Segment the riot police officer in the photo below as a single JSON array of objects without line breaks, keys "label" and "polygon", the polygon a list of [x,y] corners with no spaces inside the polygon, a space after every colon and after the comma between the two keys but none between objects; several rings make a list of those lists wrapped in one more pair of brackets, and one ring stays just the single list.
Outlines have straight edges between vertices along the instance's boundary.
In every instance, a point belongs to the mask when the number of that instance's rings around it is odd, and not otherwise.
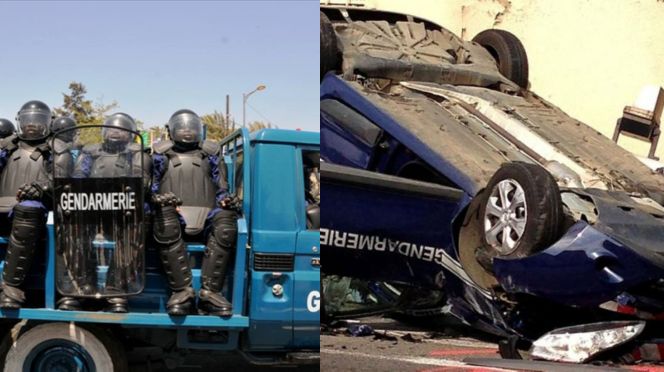
[{"label": "riot police officer", "polygon": [[73,130],[61,133],[59,132],[76,127],[76,121],[72,118],[68,116],[61,116],[56,118],[55,118],[51,124],[51,132],[56,135],[56,139],[58,139],[68,143],[72,143],[74,139],[75,133],[76,131]]},{"label": "riot police officer", "polygon": [[[72,174],[72,178],[100,178],[127,177],[129,172],[133,177],[142,176],[145,182],[143,186],[147,188],[150,182],[149,159],[143,159],[141,145],[132,142],[136,128],[136,124],[132,117],[124,113],[115,113],[106,119],[101,133],[102,139],[101,145],[96,144],[85,146],[78,157]],[[107,273],[105,293],[117,292],[118,296],[107,298],[108,310],[112,312],[122,313],[127,312],[127,299],[122,292],[129,279],[125,276],[127,262],[118,262],[118,257],[123,256],[118,251],[130,248],[116,246],[114,258],[112,258]],[[90,250],[81,253],[80,247],[72,247],[78,252],[64,252],[70,256],[77,256],[75,267],[71,266],[67,268],[70,276],[85,293],[93,293],[95,288],[97,259],[94,251]],[[79,299],[70,296],[64,296],[58,302],[58,308],[64,310],[77,310],[81,307]]]},{"label": "riot police officer", "polygon": [[10,120],[2,118],[0,118],[0,139],[3,139],[8,137],[14,134],[15,133],[15,129],[14,125]]},{"label": "riot police officer", "polygon": [[[152,188],[154,208],[154,238],[161,246],[161,256],[172,292],[166,307],[170,315],[183,315],[192,311],[194,299],[191,270],[182,233],[192,236],[204,236],[208,230],[205,255],[202,263],[199,312],[229,317],[232,313],[232,304],[220,294],[236,242],[237,228],[237,214],[231,207],[227,192],[226,169],[220,158],[219,144],[201,140],[202,124],[197,114],[189,110],[179,110],[172,115],[167,126],[171,141],[162,141],[153,147],[153,181]],[[185,222],[185,228],[181,230],[181,221]],[[176,208],[181,203],[179,215]]]},{"label": "riot police officer", "polygon": [[54,153],[59,158],[64,151],[66,151],[68,156],[71,160],[73,166],[73,161],[75,161],[78,154],[78,150],[74,150],[74,142],[75,130],[59,133],[65,129],[76,128],[76,123],[73,118],[66,116],[61,116],[56,118],[51,122],[50,131],[53,137],[53,141],[49,144],[53,147]]},{"label": "riot police officer", "polygon": [[[22,106],[17,115],[17,136],[5,143],[0,151],[0,212],[13,211],[12,227],[3,272],[3,291],[0,297],[0,308],[9,309],[20,308],[25,300],[25,295],[21,287],[32,262],[37,245],[42,240],[47,210],[44,199],[49,193],[49,163],[53,152],[47,142],[52,115],[49,107],[41,101],[29,101]],[[70,158],[63,156],[53,164],[59,171],[67,172],[71,164]]]},{"label": "riot police officer", "polygon": [[93,177],[93,178],[118,176],[117,172],[122,172],[122,175],[127,175],[127,170],[122,167],[118,167],[118,161],[126,159],[125,155],[128,151],[134,155],[131,162],[132,171],[132,175],[137,176],[148,175],[145,178],[146,185],[149,184],[150,176],[148,167],[141,163],[142,157],[142,149],[140,144],[132,143],[133,135],[130,131],[136,132],[136,124],[133,118],[127,114],[123,113],[115,113],[108,117],[104,122],[101,134],[102,136],[102,146],[92,145],[84,147],[80,156],[76,163],[73,174],[73,178],[82,178]]}]

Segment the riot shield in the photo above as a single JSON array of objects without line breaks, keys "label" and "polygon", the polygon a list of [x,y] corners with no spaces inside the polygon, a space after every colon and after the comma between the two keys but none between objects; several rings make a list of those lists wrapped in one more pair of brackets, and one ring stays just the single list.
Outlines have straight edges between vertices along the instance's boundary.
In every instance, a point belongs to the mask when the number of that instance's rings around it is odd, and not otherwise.
[{"label": "riot shield", "polygon": [[91,126],[80,126],[55,133],[52,140],[53,155],[53,174],[54,216],[56,247],[56,283],[59,293],[65,296],[95,298],[132,296],[143,291],[145,278],[144,267],[145,234],[144,229],[144,196],[150,180],[146,174],[148,155],[144,153],[142,139],[139,133],[115,127]]}]

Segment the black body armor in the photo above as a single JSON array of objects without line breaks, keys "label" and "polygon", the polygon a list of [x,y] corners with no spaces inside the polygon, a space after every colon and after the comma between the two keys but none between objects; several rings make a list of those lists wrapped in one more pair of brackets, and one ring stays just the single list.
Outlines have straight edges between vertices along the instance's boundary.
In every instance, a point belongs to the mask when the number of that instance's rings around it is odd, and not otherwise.
[{"label": "black body armor", "polygon": [[158,193],[164,194],[169,192],[178,196],[182,202],[180,213],[186,221],[186,233],[194,236],[203,230],[206,218],[209,211],[215,208],[217,188],[227,189],[225,170],[222,162],[219,167],[220,177],[219,185],[215,185],[210,175],[210,167],[208,156],[215,155],[219,152],[219,146],[211,141],[204,141],[197,149],[181,152],[173,150],[174,145],[172,141],[164,141],[153,147],[155,154],[162,154],[167,158]]},{"label": "black body armor", "polygon": [[215,204],[215,192],[217,188],[227,189],[225,178],[225,170],[222,163],[219,171],[222,172],[219,185],[214,185],[210,176],[210,165],[207,156],[219,154],[219,145],[210,141],[204,141],[201,146],[193,150],[184,152],[177,152],[173,150],[173,141],[163,141],[154,146],[154,153],[164,155],[168,159],[166,168],[162,178],[159,193],[171,192],[180,197],[184,206],[214,208]]},{"label": "black body armor", "polygon": [[7,159],[7,163],[0,175],[0,213],[8,213],[13,206],[17,204],[16,197],[17,191],[23,184],[30,184],[36,181],[41,182],[48,183],[49,180],[47,170],[50,151],[47,144],[43,143],[36,145],[32,145],[22,141],[17,141],[5,149],[9,152]]},{"label": "black body armor", "polygon": [[[41,206],[17,204],[16,198],[17,190],[24,185],[36,184],[43,190],[48,190],[50,182],[50,170],[52,165],[58,168],[60,172],[70,172],[72,163],[67,144],[61,144],[57,150],[50,149],[47,143],[23,141],[15,137],[11,140],[3,142],[2,149],[8,152],[7,163],[0,175],[0,211],[5,212],[14,209],[14,217],[3,272],[3,293],[0,297],[0,307],[8,309],[20,308],[25,299],[24,294],[20,287],[24,281],[33,259],[35,251],[42,238],[45,221],[45,211]],[[51,164],[54,152],[60,153],[55,164]],[[44,200],[37,200],[44,205]]]}]

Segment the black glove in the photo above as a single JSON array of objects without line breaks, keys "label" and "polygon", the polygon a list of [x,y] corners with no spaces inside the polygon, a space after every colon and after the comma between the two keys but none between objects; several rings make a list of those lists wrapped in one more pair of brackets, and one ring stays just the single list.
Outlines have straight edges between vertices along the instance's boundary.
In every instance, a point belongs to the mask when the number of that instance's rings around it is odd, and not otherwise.
[{"label": "black glove", "polygon": [[44,193],[44,189],[40,185],[36,183],[30,184],[25,184],[20,187],[17,192],[17,201],[34,200],[41,200]]},{"label": "black glove", "polygon": [[165,206],[172,206],[176,207],[183,204],[182,203],[181,199],[177,197],[173,192],[167,192],[169,193],[157,194],[152,194],[152,200],[153,204],[164,207]]},{"label": "black glove", "polygon": [[231,210],[238,212],[242,211],[242,201],[238,198],[236,194],[229,194],[219,202],[219,204],[222,209]]}]

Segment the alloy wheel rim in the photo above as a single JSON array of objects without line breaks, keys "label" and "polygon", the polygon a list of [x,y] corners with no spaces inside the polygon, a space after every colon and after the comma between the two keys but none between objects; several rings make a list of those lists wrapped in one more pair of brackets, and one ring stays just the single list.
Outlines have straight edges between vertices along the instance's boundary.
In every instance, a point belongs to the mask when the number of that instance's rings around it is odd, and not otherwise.
[{"label": "alloy wheel rim", "polygon": [[484,232],[487,243],[491,246],[501,255],[508,255],[514,252],[525,231],[527,214],[527,205],[524,191],[520,184],[513,179],[506,179],[497,183],[492,189],[488,199],[484,215]]}]

